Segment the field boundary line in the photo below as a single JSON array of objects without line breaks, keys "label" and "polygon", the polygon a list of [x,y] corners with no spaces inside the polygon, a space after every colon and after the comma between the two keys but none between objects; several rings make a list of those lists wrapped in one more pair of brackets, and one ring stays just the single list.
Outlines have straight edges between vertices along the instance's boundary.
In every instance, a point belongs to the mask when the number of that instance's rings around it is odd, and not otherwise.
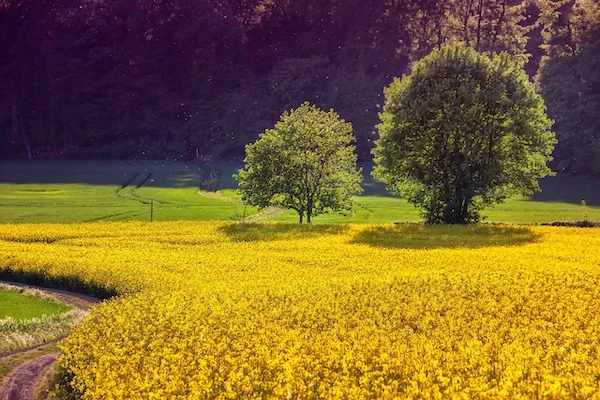
[{"label": "field boundary line", "polygon": [[81,309],[87,311],[93,304],[100,303],[102,299],[92,296],[64,290],[45,287],[13,281],[0,280],[0,283],[7,285],[25,288],[35,289],[52,294],[60,301]]}]

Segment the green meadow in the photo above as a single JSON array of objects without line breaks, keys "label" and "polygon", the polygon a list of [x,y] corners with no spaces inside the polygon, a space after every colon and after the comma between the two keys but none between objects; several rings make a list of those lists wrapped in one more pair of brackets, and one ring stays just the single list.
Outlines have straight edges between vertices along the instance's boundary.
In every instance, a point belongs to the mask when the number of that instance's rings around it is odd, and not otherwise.
[{"label": "green meadow", "polygon": [[[236,183],[232,176],[242,164],[230,163],[200,163],[169,161],[0,161],[0,223],[69,223],[107,221],[149,221],[151,217],[156,221],[185,220],[240,220],[247,218],[254,220],[288,222],[298,221],[294,211],[271,210],[260,214],[256,208],[243,205],[236,193]],[[549,223],[555,221],[578,221],[584,219],[600,221],[600,181],[583,177],[557,176],[541,180],[542,191],[529,198],[515,198],[484,211],[485,222],[525,223]],[[412,222],[421,220],[418,212],[407,202],[387,192],[382,184],[372,179],[366,166],[364,174],[363,193],[355,198],[355,207],[351,211],[318,216],[313,220],[315,224]],[[581,201],[586,200],[587,206],[582,206]]]},{"label": "green meadow", "polygon": [[49,315],[58,314],[66,311],[72,308],[64,304],[59,302],[23,294],[16,290],[0,288],[0,320],[10,317],[16,320],[23,320],[40,317],[43,315]]}]

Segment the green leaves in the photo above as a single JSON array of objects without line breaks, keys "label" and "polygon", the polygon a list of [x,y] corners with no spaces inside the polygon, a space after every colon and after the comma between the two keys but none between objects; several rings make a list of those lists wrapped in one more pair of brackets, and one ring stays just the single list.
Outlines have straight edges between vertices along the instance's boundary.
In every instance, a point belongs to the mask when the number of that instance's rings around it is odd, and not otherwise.
[{"label": "green leaves", "polygon": [[550,130],[551,122],[545,115],[543,100],[535,92],[520,64],[513,62],[508,54],[495,55],[491,58],[461,44],[436,50],[414,65],[411,75],[395,80],[385,91],[386,101],[378,128],[380,137],[376,142],[374,175],[421,210],[427,222],[464,223],[478,221],[480,209],[518,193],[527,195],[539,189],[536,179],[552,173],[546,165],[556,140]]},{"label": "green leaves", "polygon": [[547,2],[546,7],[546,17],[544,33],[546,56],[542,58],[536,79],[548,107],[548,113],[556,122],[554,126],[559,140],[555,153],[555,168],[577,174],[600,175],[600,138],[598,134],[600,127],[600,120],[597,116],[600,110],[600,75],[597,71],[600,66],[600,6],[598,2],[582,0],[575,2]]},{"label": "green leaves", "polygon": [[274,205],[296,210],[302,223],[305,215],[309,224],[313,216],[330,211],[337,211],[350,209],[352,205],[351,196],[362,191],[360,184],[362,179],[361,171],[356,169],[356,157],[351,124],[344,121],[333,111],[325,112],[305,102],[297,109],[284,113],[272,129],[267,129],[256,142],[246,146],[245,168],[234,176],[238,181],[243,200],[252,205],[262,208]]}]

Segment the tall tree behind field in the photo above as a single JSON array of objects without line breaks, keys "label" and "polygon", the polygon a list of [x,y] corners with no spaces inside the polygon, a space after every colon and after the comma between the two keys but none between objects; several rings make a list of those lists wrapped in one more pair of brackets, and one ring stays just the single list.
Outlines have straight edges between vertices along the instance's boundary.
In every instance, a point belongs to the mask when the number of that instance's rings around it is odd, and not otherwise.
[{"label": "tall tree behind field", "polygon": [[517,0],[427,0],[425,1],[413,1],[410,8],[410,14],[414,16],[408,23],[411,40],[407,45],[407,49],[415,58],[419,58],[428,53],[433,49],[449,43],[462,42],[480,51],[490,51],[494,52],[507,51],[514,55],[522,56],[526,53],[527,35],[529,29],[524,22],[528,1]]},{"label": "tall tree behind field", "polygon": [[[233,18],[214,10],[210,1],[160,0],[149,3],[141,1],[92,1],[44,3],[24,0],[7,2],[0,10],[0,21],[4,35],[0,50],[3,55],[0,69],[4,86],[0,122],[4,131],[10,125],[10,137],[1,141],[6,154],[25,153],[35,156],[56,156],[60,153],[74,153],[80,156],[129,156],[146,154],[151,157],[164,157],[172,144],[181,145],[190,141],[189,123],[199,112],[195,103],[203,98],[211,98],[215,88],[227,88],[240,72],[234,60],[242,32]],[[186,149],[176,149],[176,153],[184,153]]]},{"label": "tall tree behind field", "polygon": [[25,0],[16,3],[0,2],[0,26],[2,30],[0,38],[0,81],[2,116],[0,122],[3,132],[1,146],[5,148],[17,149],[28,158],[32,158],[32,149],[36,141],[43,141],[47,139],[42,133],[44,122],[42,113],[36,112],[38,107],[43,106],[39,101],[42,94],[49,97],[50,108],[55,99],[51,86],[41,87],[35,84],[35,80],[46,80],[52,75],[53,69],[47,58],[51,53],[52,44],[40,31],[38,27],[50,23],[47,14],[51,10],[51,6],[39,7],[35,1]]},{"label": "tall tree behind field", "polygon": [[[391,1],[369,0],[332,0],[327,2],[312,0],[303,1],[273,0],[264,10],[259,22],[247,31],[243,48],[245,64],[249,69],[249,76],[236,88],[222,97],[222,112],[216,122],[217,129],[240,140],[248,142],[256,140],[258,133],[273,125],[281,113],[297,106],[307,100],[324,109],[334,108],[342,117],[354,124],[357,139],[357,152],[364,158],[368,157],[378,112],[377,104],[382,102],[382,87],[398,71],[402,72],[407,64],[407,56],[396,53],[401,36],[406,38],[406,32],[399,18],[406,18],[406,10],[398,6],[390,11]],[[234,148],[226,151],[232,153]]]},{"label": "tall tree behind field", "polygon": [[525,0],[154,0],[89,0],[63,1],[4,0],[0,4],[0,131],[0,156],[36,157],[191,157],[202,155],[221,157],[242,156],[244,146],[277,121],[279,114],[308,100],[324,109],[334,108],[343,118],[353,123],[360,157],[368,158],[378,113],[383,102],[382,88],[407,70],[408,64],[442,44],[463,41],[482,50],[508,50],[515,55],[523,55],[528,28],[523,18]]},{"label": "tall tree behind field", "polygon": [[554,153],[556,170],[573,173],[600,176],[600,90],[600,7],[600,3],[593,0],[584,0],[556,1],[550,0],[542,3],[544,28],[543,32],[545,53],[536,79],[547,105],[549,115],[556,121],[553,129],[557,132],[558,144]]},{"label": "tall tree behind field", "polygon": [[[70,20],[75,28],[86,33],[85,51],[81,61],[97,75],[91,83],[96,113],[95,123],[85,129],[95,147],[106,147],[111,156],[143,155],[156,158],[185,153],[186,149],[172,146],[184,146],[192,141],[191,121],[198,115],[197,102],[212,98],[214,92],[226,88],[239,72],[233,60],[241,34],[235,21],[227,15],[214,11],[210,1],[172,0],[161,0],[153,2],[116,0],[112,2],[90,2],[84,10]],[[84,26],[76,25],[85,20]]]},{"label": "tall tree behind field", "polygon": [[[402,75],[411,60],[415,60],[446,43],[465,42],[482,50],[493,51],[507,50],[518,56],[525,56],[528,28],[524,22],[527,0],[435,0],[428,1],[356,0],[304,1],[274,0],[265,7],[259,23],[248,30],[248,40],[244,48],[249,67],[256,78],[235,90],[230,97],[233,101],[220,119],[224,132],[238,132],[237,136],[252,141],[257,133],[274,123],[277,115],[308,100],[325,109],[333,108],[344,118],[354,124],[357,141],[357,152],[363,158],[367,158],[372,145],[374,126],[382,103],[382,87],[390,82],[394,76]],[[241,97],[252,101],[241,102]]]}]

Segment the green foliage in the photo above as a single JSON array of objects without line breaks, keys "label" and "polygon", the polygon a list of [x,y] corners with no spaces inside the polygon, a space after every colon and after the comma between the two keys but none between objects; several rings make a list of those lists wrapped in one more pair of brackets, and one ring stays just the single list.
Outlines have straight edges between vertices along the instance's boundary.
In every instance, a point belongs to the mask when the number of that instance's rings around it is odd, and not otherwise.
[{"label": "green foliage", "polygon": [[406,1],[408,10],[405,26],[409,34],[410,41],[404,44],[404,50],[414,59],[422,56],[445,43],[455,43],[460,42],[473,47],[479,51],[506,51],[521,58],[526,54],[527,35],[530,29],[525,21],[526,11],[527,6],[530,2],[523,0],[455,0],[415,1]]},{"label": "green foliage", "polygon": [[276,205],[295,210],[298,214],[301,223],[305,215],[309,224],[312,217],[330,211],[349,210],[352,206],[351,194],[361,192],[361,171],[356,169],[356,160],[355,147],[350,144],[354,141],[351,124],[344,121],[333,111],[325,112],[306,102],[297,109],[284,113],[272,129],[267,129],[256,142],[246,146],[245,168],[240,170],[235,177],[239,182],[242,199],[251,205],[263,208]]},{"label": "green foliage", "polygon": [[376,166],[374,172],[375,176],[420,209],[427,223],[465,223],[478,221],[483,208],[517,194],[529,195],[540,189],[536,179],[552,174],[546,165],[556,140],[550,129],[552,123],[545,114],[543,100],[534,90],[520,64],[516,63],[505,53],[489,57],[461,44],[437,50],[415,64],[411,74],[395,80],[385,91],[386,101],[378,128],[380,136],[374,150]]},{"label": "green foliage", "polygon": [[600,176],[600,120],[597,116],[600,112],[600,44],[600,4],[594,1],[580,0],[575,2],[548,2],[545,9],[544,47],[546,54],[542,59],[536,79],[548,108],[548,115],[556,121],[554,127],[558,140],[558,144],[554,156],[556,160],[555,165],[556,170],[578,174]]},{"label": "green foliage", "polygon": [[324,109],[333,108],[354,127],[358,156],[366,160],[371,146],[371,132],[377,120],[377,89],[411,61],[446,43],[464,42],[482,50],[504,50],[523,56],[527,39],[526,7],[530,0],[409,0],[397,1],[365,0],[243,0],[154,0],[150,3],[140,0],[24,1],[0,0],[0,119],[3,131],[0,137],[0,157],[65,158],[117,158],[182,159],[217,157],[227,160],[240,158],[245,144],[256,140],[256,135],[274,124],[282,112],[307,100]]}]

